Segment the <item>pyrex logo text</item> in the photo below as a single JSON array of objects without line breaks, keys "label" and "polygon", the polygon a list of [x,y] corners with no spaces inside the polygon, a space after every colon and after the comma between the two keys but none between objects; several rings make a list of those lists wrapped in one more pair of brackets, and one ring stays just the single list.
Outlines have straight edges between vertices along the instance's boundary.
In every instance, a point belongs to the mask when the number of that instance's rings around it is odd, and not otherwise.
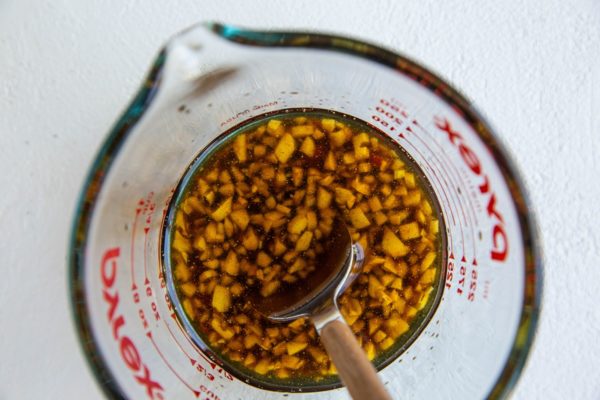
[{"label": "pyrex logo text", "polygon": [[481,178],[482,182],[477,186],[482,195],[490,194],[487,204],[486,209],[488,217],[491,218],[494,224],[492,230],[492,248],[490,254],[491,258],[496,261],[505,261],[508,254],[509,245],[508,238],[505,231],[503,215],[496,209],[497,203],[496,196],[491,187],[488,176],[484,172],[480,160],[471,148],[467,146],[462,135],[452,128],[451,124],[447,119],[439,117],[435,117],[435,126],[446,133],[449,141],[457,147],[462,159],[472,173]]},{"label": "pyrex logo text", "polygon": [[142,361],[137,348],[131,339],[120,331],[126,322],[124,315],[118,315],[117,310],[120,301],[118,292],[115,286],[117,274],[117,260],[120,254],[120,249],[117,247],[108,250],[104,253],[101,263],[101,277],[103,288],[103,298],[108,306],[108,311],[107,315],[108,321],[111,326],[114,339],[119,344],[121,357],[125,364],[133,373],[134,378],[139,384],[144,386],[147,394],[150,399],[163,400],[163,387],[151,378],[149,369]]}]

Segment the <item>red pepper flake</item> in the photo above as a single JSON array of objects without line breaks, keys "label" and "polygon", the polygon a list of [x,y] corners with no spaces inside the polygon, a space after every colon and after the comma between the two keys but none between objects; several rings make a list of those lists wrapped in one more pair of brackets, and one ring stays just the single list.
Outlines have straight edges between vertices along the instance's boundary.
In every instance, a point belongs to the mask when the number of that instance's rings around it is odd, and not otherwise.
[{"label": "red pepper flake", "polygon": [[380,167],[382,163],[382,157],[376,153],[372,152],[370,156],[370,162],[372,165],[376,167]]}]

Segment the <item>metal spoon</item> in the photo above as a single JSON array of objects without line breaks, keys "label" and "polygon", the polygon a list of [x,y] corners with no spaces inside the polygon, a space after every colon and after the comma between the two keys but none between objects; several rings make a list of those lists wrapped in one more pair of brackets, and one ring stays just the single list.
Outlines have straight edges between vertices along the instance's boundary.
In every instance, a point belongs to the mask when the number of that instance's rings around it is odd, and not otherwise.
[{"label": "metal spoon", "polygon": [[301,283],[279,291],[269,297],[255,296],[251,299],[254,308],[269,319],[276,322],[288,322],[301,317],[309,317],[320,336],[324,346],[336,367],[342,383],[347,387],[353,399],[357,400],[378,399],[391,399],[373,366],[360,346],[350,328],[344,320],[338,309],[337,300],[342,293],[358,276],[364,260],[363,248],[357,243],[353,244],[349,233],[343,221],[335,219],[323,263]]}]

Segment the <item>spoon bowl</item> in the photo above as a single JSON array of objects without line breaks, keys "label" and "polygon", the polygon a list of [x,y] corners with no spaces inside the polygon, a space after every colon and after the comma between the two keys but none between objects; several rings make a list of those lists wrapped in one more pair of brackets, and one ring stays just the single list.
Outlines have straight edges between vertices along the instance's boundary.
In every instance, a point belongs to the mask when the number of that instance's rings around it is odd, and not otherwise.
[{"label": "spoon bowl", "polygon": [[339,311],[337,300],[359,275],[364,259],[364,251],[358,243],[353,244],[347,228],[343,221],[336,219],[326,245],[326,254],[317,270],[300,283],[281,288],[273,295],[266,297],[256,294],[250,300],[254,308],[269,319],[276,322],[287,322],[303,317],[308,317],[314,325],[324,346],[336,367],[343,384],[347,387],[353,399],[363,400],[370,399],[391,399],[373,366],[360,346],[350,328]]},{"label": "spoon bowl", "polygon": [[303,281],[290,285],[286,285],[271,296],[265,297],[255,292],[250,301],[254,308],[269,319],[276,322],[288,322],[303,317],[320,315],[331,307],[331,301],[337,308],[337,300],[344,290],[350,286],[358,276],[362,268],[364,260],[364,252],[359,243],[353,244],[349,233],[343,222],[336,220],[331,233],[325,245],[327,251],[318,268]]}]

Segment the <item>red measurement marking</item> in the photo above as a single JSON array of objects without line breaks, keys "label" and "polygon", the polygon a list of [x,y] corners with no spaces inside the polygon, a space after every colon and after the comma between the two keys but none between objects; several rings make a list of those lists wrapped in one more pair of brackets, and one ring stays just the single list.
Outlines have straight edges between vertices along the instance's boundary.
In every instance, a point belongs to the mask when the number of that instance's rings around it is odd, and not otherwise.
[{"label": "red measurement marking", "polygon": [[[398,136],[403,139],[407,140],[408,143],[412,145],[421,156],[432,172],[438,179],[438,183],[440,183],[440,187],[444,193],[447,201],[448,201],[448,197],[441,182],[438,177],[436,171],[414,145],[408,141],[403,133],[399,133]],[[376,110],[377,111],[390,119],[399,127],[403,126],[403,121],[392,113],[390,111],[386,111],[383,107],[377,105]],[[380,103],[407,118],[408,114],[397,105],[390,102],[384,99],[380,99]],[[421,140],[425,147],[436,159],[440,165],[444,165],[436,156],[435,152],[417,135],[416,136],[410,127],[406,127],[407,131],[413,134],[417,139]],[[456,224],[451,206],[449,208],[454,226]],[[461,208],[466,224],[466,219],[464,216],[464,210],[460,207],[458,207],[452,198],[452,203],[454,204],[454,208]],[[442,176],[445,185],[450,188],[444,176]],[[444,168],[440,168],[440,171],[444,171]],[[383,124],[381,125],[388,126]]]},{"label": "red measurement marking", "polygon": [[[217,367],[217,363],[216,363],[209,358],[205,355],[201,353],[199,353],[200,357],[204,359],[211,367],[213,370]],[[219,372],[221,372],[220,370]]]},{"label": "red measurement marking", "polygon": [[148,237],[152,220],[153,215],[155,208],[155,204],[152,200],[155,192],[150,192],[147,196],[144,206],[142,210],[142,214],[146,216],[145,220],[144,233],[144,245],[143,249],[144,255],[144,284],[147,285],[149,284],[147,269],[147,253]]},{"label": "red measurement marking", "polygon": [[147,319],[146,318],[144,311],[142,308],[139,308],[138,311],[138,315],[142,324],[144,329],[148,329],[149,328],[149,324]]},{"label": "red measurement marking", "polygon": [[[201,351],[198,351],[198,355],[205,361],[208,363],[213,371],[216,370],[216,372],[222,375],[226,378],[231,381],[233,381],[233,379],[232,375],[220,367],[217,363],[212,360]],[[196,346],[190,339],[187,335],[184,335],[184,336],[188,342],[192,347],[196,348]],[[171,316],[173,319],[177,321],[175,313],[171,314]]]},{"label": "red measurement marking", "polygon": [[444,149],[434,137],[437,137],[428,130],[415,119],[413,119],[411,123],[420,129],[420,130],[431,138],[431,142],[435,144],[439,149],[439,153],[441,157],[445,159],[446,164],[448,164],[451,168],[456,180],[460,181],[460,186],[467,187],[467,186],[463,180],[462,176],[458,170],[458,169],[454,163],[452,163],[450,159],[444,150]]},{"label": "red measurement marking", "polygon": [[147,271],[147,250],[146,252],[147,247],[147,243],[148,237],[149,227],[145,227],[144,230],[144,252],[143,250],[144,258],[144,273],[145,279],[144,284],[147,285],[150,283],[148,278]]},{"label": "red measurement marking", "polygon": [[[400,116],[404,118],[408,118],[408,113],[400,106],[396,104],[391,103],[384,99],[380,99],[380,105],[376,105],[375,110],[381,115],[374,114],[370,117],[375,121],[385,128],[389,129],[390,133],[396,131],[399,129],[401,130],[405,122]],[[391,110],[386,110],[385,106]]]},{"label": "red measurement marking", "polygon": [[[417,120],[413,119],[412,123],[417,127],[425,134],[431,138],[428,142],[432,142],[439,149],[438,153],[434,153],[434,158],[438,154],[444,159],[444,164],[449,166],[453,174],[447,171],[449,180],[453,181],[452,183],[458,187],[462,187],[465,191],[469,187],[463,179],[456,166],[450,159],[442,147],[431,132],[421,125]],[[472,237],[473,252],[474,256],[476,252],[475,227],[479,225],[474,206],[469,195],[465,194],[466,202],[468,203],[467,207],[467,212],[470,222]],[[426,145],[427,143],[418,135],[414,135],[418,138]]]},{"label": "red measurement marking", "polygon": [[[458,211],[460,209],[458,221],[460,232],[462,239],[462,249],[464,254],[465,248],[465,237],[460,218],[460,214],[462,214],[463,220],[466,227],[467,223],[467,219],[465,215],[465,211],[462,203],[459,197],[455,193],[456,201],[451,195],[456,191],[451,190],[450,198],[454,207]],[[405,129],[413,135],[411,136],[419,140],[431,154],[439,164],[441,166],[445,165],[436,155],[432,148],[418,135],[414,133],[410,126]],[[447,169],[445,168],[440,168],[440,174],[444,183],[448,188],[452,188],[452,186],[448,184],[445,177],[443,172]],[[425,161],[431,170],[436,174],[427,160]],[[423,156],[417,149],[413,144],[416,151]],[[448,180],[453,184],[452,180],[448,176]],[[444,186],[440,184],[442,190]],[[446,200],[449,198],[446,196]],[[473,229],[471,226],[471,230]]]},{"label": "red measurement marking", "polygon": [[206,397],[205,400],[220,400],[220,397],[215,393],[202,384],[200,387],[200,390],[204,393],[206,393]]},{"label": "red measurement marking", "polygon": [[[156,302],[152,301],[150,303],[150,307],[152,311],[152,315],[154,316],[156,322],[157,322],[161,319]],[[146,286],[146,296],[150,298],[153,297],[153,293],[152,289],[150,285]]]},{"label": "red measurement marking", "polygon": [[454,263],[453,261],[449,261],[448,263],[446,275],[446,286],[449,290],[452,286],[452,283],[454,275]]},{"label": "red measurement marking", "polygon": [[206,368],[199,363],[198,362],[195,366],[196,370],[201,373],[207,378],[211,381],[214,381],[215,377],[214,375],[209,372]]},{"label": "red measurement marking", "polygon": [[197,361],[190,356],[181,345],[171,330],[167,321],[163,319],[165,326],[166,326],[169,333],[173,340],[179,348],[187,357],[190,361],[191,365],[193,366],[195,365]]},{"label": "red measurement marking", "polygon": [[144,202],[143,200],[139,200],[134,219],[132,227],[131,239],[130,250],[130,266],[131,270],[132,290],[138,289],[135,282],[134,265],[134,253],[135,239],[135,235],[137,224],[137,220],[142,210],[140,206],[143,206]]},{"label": "red measurement marking", "polygon": [[377,122],[381,124],[383,127],[388,128],[389,128],[390,131],[394,131],[397,129],[394,127],[389,125],[389,123],[377,115],[372,115],[372,119]]},{"label": "red measurement marking", "polygon": [[[216,363],[206,356],[200,351],[199,350],[198,355],[201,357],[207,362],[210,364],[211,368],[215,369],[214,368],[218,365]],[[183,335],[189,344],[194,348],[196,348],[196,344],[187,336],[189,335]],[[177,315],[174,314],[176,313],[172,313],[170,317],[177,321]]]},{"label": "red measurement marking", "polygon": [[447,204],[449,204],[448,211],[449,209],[452,219],[453,225],[456,225],[456,220],[452,209],[451,204],[445,189],[436,171],[427,160],[414,144],[412,144],[410,140],[407,139],[405,135],[401,134],[400,133],[399,137],[405,140],[408,144],[412,146],[417,153],[419,154],[425,163],[429,168],[433,175],[436,179],[442,192],[444,195]]},{"label": "red measurement marking", "polygon": [[[202,358],[207,362],[208,362],[212,369],[215,369],[217,365],[216,363],[206,356],[200,351],[199,350],[198,355]],[[191,346],[195,348],[196,348],[196,346],[187,335],[183,335]],[[172,312],[171,317],[176,321],[177,321],[176,314]]]},{"label": "red measurement marking", "polygon": [[462,264],[459,269],[459,277],[457,289],[457,293],[461,296],[464,290],[466,278],[466,267]]},{"label": "red measurement marking", "polygon": [[[420,141],[431,154],[439,164],[441,166],[445,165],[436,155],[436,154],[433,150],[420,136],[415,134],[413,130],[409,126],[405,129],[413,135],[416,138]],[[456,200],[450,195],[453,204],[456,209],[461,211],[465,225],[467,225],[467,219],[465,215],[464,208],[461,202],[459,197],[454,190],[450,190],[450,194],[455,193]],[[450,189],[455,183],[451,180],[448,174],[448,180],[453,184],[448,186],[448,182],[445,177],[444,171],[446,171],[446,168],[440,168],[440,173],[445,185]],[[461,241],[463,252],[465,251],[465,247],[464,232],[462,228],[462,224],[460,218],[460,213],[459,216],[459,228],[461,232],[462,241]],[[425,161],[431,170],[432,167],[426,159]],[[414,145],[413,146],[418,153],[421,154]],[[435,175],[435,170],[433,170],[433,171]]]},{"label": "red measurement marking", "polygon": [[475,300],[475,293],[477,288],[477,284],[478,274],[477,267],[478,265],[476,259],[474,259],[472,264],[473,268],[470,275],[471,275],[471,281],[469,285],[469,287],[468,300],[472,302]]},{"label": "red measurement marking", "polygon": [[173,373],[188,389],[194,393],[195,397],[198,397],[200,394],[200,392],[196,390],[181,377],[177,372],[171,365],[163,354],[160,350],[155,341],[150,330],[145,335],[149,338],[153,345],[155,349],[163,361],[167,366]]},{"label": "red measurement marking", "polygon": [[[408,114],[406,111],[405,107],[393,99],[392,100],[391,102],[385,99],[380,99],[380,104],[391,109],[393,112],[398,113],[404,118],[408,118]],[[383,113],[390,118],[396,118],[396,116],[384,110],[379,110],[377,106],[376,109],[377,111]],[[400,118],[399,121],[401,121]]]},{"label": "red measurement marking", "polygon": [[[411,146],[414,148],[415,152],[417,152],[424,161],[427,166],[432,173],[437,182],[448,205],[448,210],[452,219],[453,225],[457,226],[456,225],[456,220],[452,208],[452,204],[449,199],[445,189],[436,171],[426,159],[423,154],[419,151],[417,147],[413,144],[404,136],[402,138]],[[462,227],[459,219],[459,228],[462,235]],[[462,243],[463,249],[464,253],[464,235],[463,237]],[[451,235],[448,235],[448,239],[451,240]],[[452,247],[452,243],[450,246]]]},{"label": "red measurement marking", "polygon": [[[427,142],[423,140],[420,136],[415,133],[410,126],[405,129],[409,132],[418,140],[422,143],[424,147],[428,149],[437,162],[442,166],[446,166],[447,164],[440,160],[435,151],[429,146]],[[447,173],[447,168],[440,168],[441,174],[445,184],[449,187],[457,185],[452,180],[449,173]],[[467,224],[467,218],[465,214],[464,207],[461,205],[459,208],[463,217],[465,225]],[[459,206],[461,202],[457,193],[455,191],[455,196],[459,204]],[[448,181],[450,181],[451,185],[448,185],[448,183],[444,177],[444,175],[448,175]]]}]

